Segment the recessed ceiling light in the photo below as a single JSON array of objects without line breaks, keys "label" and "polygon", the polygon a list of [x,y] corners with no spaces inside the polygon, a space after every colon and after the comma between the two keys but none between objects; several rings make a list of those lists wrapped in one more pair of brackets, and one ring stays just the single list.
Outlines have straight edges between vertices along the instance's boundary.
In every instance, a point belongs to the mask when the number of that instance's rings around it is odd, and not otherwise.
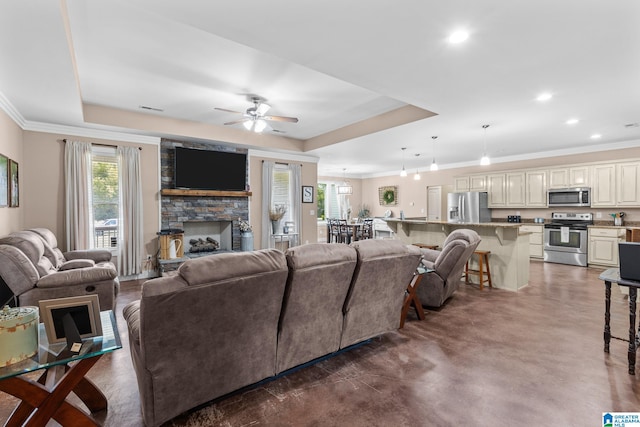
[{"label": "recessed ceiling light", "polygon": [[469,35],[470,34],[466,31],[462,30],[459,30],[454,32],[449,36],[448,41],[451,43],[456,44],[461,43],[468,39]]},{"label": "recessed ceiling light", "polygon": [[538,101],[547,101],[551,99],[552,98],[552,94],[547,92],[543,93],[542,93],[535,99]]},{"label": "recessed ceiling light", "polygon": [[603,136],[600,134],[594,134],[589,137],[592,139],[599,139]]},{"label": "recessed ceiling light", "polygon": [[572,119],[568,119],[566,122],[567,125],[574,125],[578,123],[579,121],[579,119],[575,118],[570,118]]}]

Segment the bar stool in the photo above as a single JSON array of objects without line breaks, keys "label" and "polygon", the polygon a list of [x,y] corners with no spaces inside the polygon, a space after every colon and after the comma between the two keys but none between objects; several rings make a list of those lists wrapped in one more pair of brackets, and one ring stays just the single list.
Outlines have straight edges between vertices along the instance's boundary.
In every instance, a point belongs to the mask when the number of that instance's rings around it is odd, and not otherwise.
[{"label": "bar stool", "polygon": [[[469,284],[469,274],[471,274],[479,276],[479,285],[481,291],[484,287],[483,285],[486,281],[492,289],[492,285],[490,269],[488,258],[488,255],[492,252],[481,250],[475,250],[474,254],[478,255],[478,270],[469,270],[469,262],[468,260],[465,266],[465,283]],[[486,266],[486,271],[484,271],[484,266]]]}]

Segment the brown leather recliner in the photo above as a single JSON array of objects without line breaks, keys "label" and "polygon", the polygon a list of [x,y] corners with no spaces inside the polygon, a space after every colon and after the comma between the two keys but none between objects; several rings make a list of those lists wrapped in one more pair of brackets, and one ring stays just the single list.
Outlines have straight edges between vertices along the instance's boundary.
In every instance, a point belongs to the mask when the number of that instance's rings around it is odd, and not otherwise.
[{"label": "brown leather recliner", "polygon": [[112,310],[115,306],[115,299],[119,290],[119,283],[115,266],[111,261],[111,253],[107,250],[91,250],[63,252],[58,249],[55,235],[48,229],[38,228],[31,230],[16,232],[0,238],[0,277],[15,296],[20,306],[37,306],[40,300],[95,294],[99,296],[100,310]]}]

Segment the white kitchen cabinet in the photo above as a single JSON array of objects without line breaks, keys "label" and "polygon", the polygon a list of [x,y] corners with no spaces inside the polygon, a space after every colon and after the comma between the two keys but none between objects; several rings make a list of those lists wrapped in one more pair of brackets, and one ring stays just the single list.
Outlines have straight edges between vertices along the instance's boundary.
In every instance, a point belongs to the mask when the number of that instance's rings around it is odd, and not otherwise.
[{"label": "white kitchen cabinet", "polygon": [[482,192],[487,191],[487,182],[486,184],[487,179],[486,175],[471,175],[469,178],[469,191],[480,191]]},{"label": "white kitchen cabinet", "polygon": [[543,246],[543,241],[544,225],[532,225],[528,224],[520,226],[520,233],[530,233],[529,244],[530,254],[530,258],[537,258],[541,259],[544,257]]},{"label": "white kitchen cabinet", "polygon": [[620,207],[625,207],[640,206],[640,162],[628,162],[626,163],[618,163],[616,166],[616,187],[617,191],[616,196],[616,204]]},{"label": "white kitchen cabinet", "polygon": [[618,266],[618,243],[624,240],[625,228],[620,228],[590,227],[588,230],[588,264],[616,267]]},{"label": "white kitchen cabinet", "polygon": [[489,208],[497,208],[506,207],[506,200],[505,185],[506,175],[503,173],[499,174],[493,174],[487,175],[488,203]]},{"label": "white kitchen cabinet", "polygon": [[509,172],[505,174],[506,184],[505,183],[506,194],[506,207],[525,207],[526,203],[525,196],[525,172]]},{"label": "white kitchen cabinet", "polygon": [[465,192],[470,191],[470,183],[469,176],[461,176],[459,177],[455,177],[454,180],[454,191],[457,192]]},{"label": "white kitchen cabinet", "polygon": [[540,207],[544,208],[547,207],[547,170],[535,170],[526,172],[526,189],[525,193],[526,201],[526,207]]},{"label": "white kitchen cabinet", "polygon": [[559,188],[582,187],[588,187],[590,182],[590,171],[588,166],[576,166],[574,167],[555,168],[549,170],[549,177],[548,188]]},{"label": "white kitchen cabinet", "polygon": [[605,165],[594,165],[591,169],[592,186],[591,199],[591,207],[612,207],[616,206],[616,164],[607,164]]}]

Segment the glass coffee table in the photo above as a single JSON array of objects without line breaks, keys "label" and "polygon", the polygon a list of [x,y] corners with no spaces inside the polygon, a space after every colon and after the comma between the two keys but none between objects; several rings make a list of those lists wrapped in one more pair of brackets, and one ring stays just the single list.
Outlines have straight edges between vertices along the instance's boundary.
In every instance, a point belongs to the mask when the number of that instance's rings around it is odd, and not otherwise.
[{"label": "glass coffee table", "polygon": [[[107,398],[85,375],[98,360],[105,354],[122,348],[122,346],[113,310],[101,312],[103,336],[82,339],[83,345],[78,353],[70,353],[66,343],[49,344],[43,324],[39,324],[39,349],[37,354],[30,358],[8,366],[0,367],[0,390],[16,397],[21,400],[4,426],[45,426],[49,420],[53,419],[63,426],[99,426],[92,416],[66,400],[69,393],[73,392],[87,407],[92,414],[107,410]],[[41,376],[36,380],[25,377],[24,374],[44,369]]]}]

